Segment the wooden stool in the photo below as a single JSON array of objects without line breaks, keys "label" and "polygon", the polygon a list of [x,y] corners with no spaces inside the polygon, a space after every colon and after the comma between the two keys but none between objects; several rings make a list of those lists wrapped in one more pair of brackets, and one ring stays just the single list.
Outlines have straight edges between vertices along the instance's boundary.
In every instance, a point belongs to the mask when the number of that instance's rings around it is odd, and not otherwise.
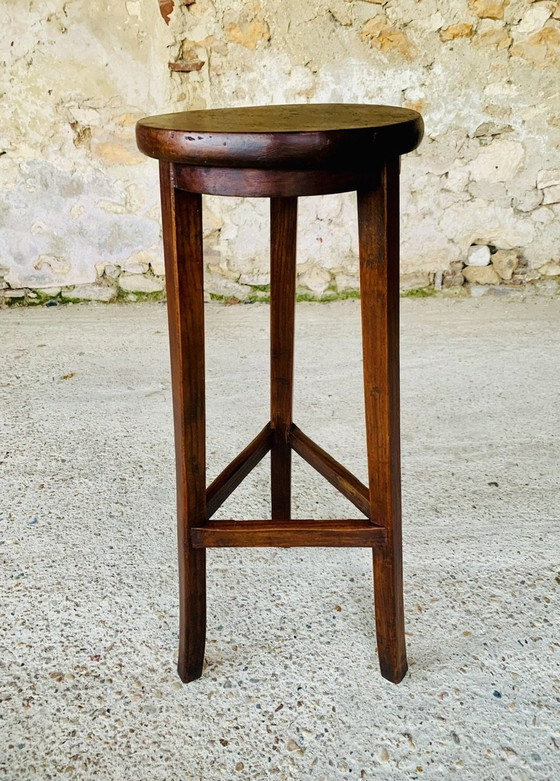
[{"label": "wooden stool", "polygon": [[[139,150],[159,160],[175,429],[180,587],[180,639],[178,671],[184,683],[202,676],[206,626],[205,548],[240,546],[364,546],[373,548],[375,609],[378,652],[382,676],[398,684],[407,671],[402,584],[399,401],[399,156],[416,148],[422,138],[423,122],[418,112],[388,106],[319,104],[190,111],[144,118],[136,126]],[[310,439],[292,421],[294,321],[296,281],[296,225],[298,196],[336,193],[357,190],[366,432],[369,484],[368,488]],[[201,194],[270,198],[271,218],[271,419],[246,449],[206,488],[205,421],[205,386],[202,209]],[[291,450],[295,450],[359,509],[365,518],[354,520],[291,520]],[[270,450],[272,520],[210,521],[221,504]]]}]

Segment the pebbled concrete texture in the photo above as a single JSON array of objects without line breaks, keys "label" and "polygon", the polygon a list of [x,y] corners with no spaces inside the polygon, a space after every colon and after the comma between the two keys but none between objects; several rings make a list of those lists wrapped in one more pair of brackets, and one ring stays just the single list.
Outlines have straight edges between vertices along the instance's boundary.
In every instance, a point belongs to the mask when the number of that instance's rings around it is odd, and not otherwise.
[{"label": "pebbled concrete texture", "polygon": [[[487,298],[476,300],[403,300],[402,403],[405,599],[410,671],[400,686],[391,685],[378,675],[372,607],[371,559],[367,549],[216,550],[209,552],[209,606],[206,666],[202,680],[183,687],[175,674],[177,612],[173,452],[165,306],[156,304],[102,307],[98,305],[1,311],[0,527],[2,542],[0,768],[7,779],[326,779],[553,779],[560,755],[558,589],[560,495],[558,489],[560,300],[507,301]],[[364,478],[358,301],[298,305],[296,423],[350,468]],[[208,335],[208,472],[211,479],[267,421],[267,306],[206,306]],[[295,513],[308,517],[352,517],[355,511],[295,456]],[[221,517],[267,517],[267,465],[266,460],[220,510]]]}]

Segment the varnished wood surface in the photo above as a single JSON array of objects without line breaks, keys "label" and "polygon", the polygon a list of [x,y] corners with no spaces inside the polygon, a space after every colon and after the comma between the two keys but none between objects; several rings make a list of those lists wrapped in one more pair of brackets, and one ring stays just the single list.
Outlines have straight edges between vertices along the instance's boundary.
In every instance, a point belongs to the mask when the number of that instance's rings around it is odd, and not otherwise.
[{"label": "varnished wood surface", "polygon": [[382,675],[393,682],[400,682],[407,670],[404,622],[401,527],[399,368],[399,158],[393,158],[385,165],[379,187],[358,193],[359,249],[366,432],[371,514],[382,521],[387,531],[386,544],[373,548],[376,627],[379,659]]},{"label": "varnished wood surface", "polygon": [[191,530],[191,541],[194,548],[219,547],[370,547],[385,540],[386,533],[384,528],[374,526],[366,520],[334,520],[330,521],[302,520],[280,520],[268,521],[233,521],[227,520],[211,521],[200,527],[196,527]]},{"label": "varnished wood surface", "polygon": [[347,168],[338,169],[288,170],[257,168],[233,168],[187,165],[175,165],[176,186],[187,191],[212,195],[244,197],[285,197],[308,196],[339,193],[373,187],[379,178],[378,162],[374,161],[370,166],[361,165],[358,170]]},{"label": "varnished wood surface", "polygon": [[205,551],[191,547],[190,528],[203,522],[206,517],[205,452],[205,379],[203,270],[202,249],[202,197],[174,189],[170,164],[160,163],[160,174],[171,366],[176,458],[180,617],[178,673],[184,682],[200,678],[204,658],[206,623],[206,572]]},{"label": "varnished wood surface", "polygon": [[271,494],[272,518],[289,519],[291,515],[291,448],[289,442],[289,434],[292,422],[294,355],[294,334],[296,290],[297,198],[271,198],[270,205],[270,365],[271,389],[271,426],[273,434],[273,444],[271,452]]},{"label": "varnished wood surface", "polygon": [[326,103],[228,108],[174,113],[142,118],[136,125],[137,143],[141,151],[150,157],[188,165],[250,168],[309,169],[354,167],[352,161],[368,166],[389,156],[405,154],[418,146],[423,135],[423,120],[417,112],[399,107],[361,104],[330,104]]},{"label": "varnished wood surface", "polygon": [[234,490],[271,449],[273,438],[270,422],[269,422],[244,450],[221,472],[210,485],[207,490],[206,507],[208,520],[213,515]]},{"label": "varnished wood surface", "polygon": [[[373,548],[376,627],[381,672],[387,679],[398,683],[407,671],[402,586],[399,414],[399,155],[413,149],[422,137],[422,119],[414,112],[389,107],[318,105],[185,113],[141,120],[137,128],[140,149],[160,160],[160,170],[176,446],[180,600],[179,674],[184,682],[201,676],[206,624],[205,547],[240,546],[364,546]],[[359,250],[368,477],[368,488],[292,424],[292,403],[297,195],[341,192],[347,189],[358,189]],[[271,198],[271,421],[206,490],[205,481],[204,328],[201,192],[229,195],[252,195]],[[368,517],[360,520],[290,520],[291,449],[299,453]],[[272,454],[272,521],[208,521],[210,516],[270,449]]]},{"label": "varnished wood surface", "polygon": [[[293,425],[290,431],[289,440],[292,448],[324,477],[365,515],[370,520],[370,511],[369,490],[348,470],[335,459],[301,431],[297,426]],[[374,519],[378,525],[378,520]]]}]

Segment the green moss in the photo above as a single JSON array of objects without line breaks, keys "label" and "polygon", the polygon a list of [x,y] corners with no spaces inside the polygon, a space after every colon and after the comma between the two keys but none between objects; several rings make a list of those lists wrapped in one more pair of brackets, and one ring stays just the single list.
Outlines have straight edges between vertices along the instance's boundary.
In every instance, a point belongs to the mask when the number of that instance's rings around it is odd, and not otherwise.
[{"label": "green moss", "polygon": [[359,299],[360,297],[360,291],[358,290],[349,289],[342,291],[336,293],[336,300],[340,300]]},{"label": "green moss", "polygon": [[[43,306],[49,301],[55,301],[59,304],[91,303],[90,299],[77,299],[69,297],[69,290],[64,290],[55,296],[43,292],[33,291],[36,297],[32,298],[28,296],[15,299],[4,299],[4,306],[14,307],[35,306]],[[323,303],[360,298],[360,291],[352,289],[339,291],[331,285],[322,295],[317,295],[300,288],[296,295],[297,302],[310,302]],[[243,300],[233,296],[210,293],[210,300],[226,304],[235,304],[270,303],[270,285],[252,285],[250,294]],[[124,303],[159,302],[166,300],[166,290],[151,292],[128,292],[118,288],[113,302],[97,302],[101,303]],[[401,293],[402,297],[411,298],[426,298],[436,295],[436,290],[432,287],[410,289]],[[457,295],[464,294],[465,290],[459,289]],[[451,291],[442,291],[448,293]]]},{"label": "green moss", "polygon": [[313,302],[326,303],[334,301],[353,299],[358,299],[360,295],[358,290],[352,290],[336,291],[331,289],[326,291],[321,295],[317,295],[307,292],[298,292],[295,299],[299,302]]},{"label": "green moss", "polygon": [[401,297],[424,298],[434,296],[436,292],[433,287],[428,287],[426,288],[417,288],[408,290],[401,293]]},{"label": "green moss", "polygon": [[251,294],[245,299],[244,303],[270,303],[270,293],[261,292],[263,293]]},{"label": "green moss", "polygon": [[228,296],[220,294],[210,293],[210,300],[230,305],[241,303],[244,301],[234,296]]},{"label": "green moss", "polygon": [[[129,303],[152,302],[158,302],[166,300],[166,292],[165,290],[150,292],[135,292],[125,291],[118,287],[115,301],[119,303],[129,304]],[[129,297],[134,295],[134,299]]]},{"label": "green moss", "polygon": [[16,298],[3,298],[3,306],[13,308],[15,308],[29,305],[24,297],[14,299]]},{"label": "green moss", "polygon": [[55,300],[59,301],[59,296],[51,296],[39,293],[35,291],[28,291],[36,294],[34,297],[27,295],[17,298],[10,298],[8,297],[4,298],[3,305],[10,308],[29,307],[44,305],[48,300]]}]

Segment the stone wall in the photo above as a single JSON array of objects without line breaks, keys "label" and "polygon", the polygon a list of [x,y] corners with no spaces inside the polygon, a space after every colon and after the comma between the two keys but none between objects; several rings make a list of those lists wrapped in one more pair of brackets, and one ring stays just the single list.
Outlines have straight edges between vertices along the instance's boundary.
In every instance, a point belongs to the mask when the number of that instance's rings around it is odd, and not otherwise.
[{"label": "stone wall", "polygon": [[[146,114],[180,109],[290,102],[370,102],[408,106],[423,112],[427,137],[419,150],[403,159],[402,271],[405,286],[459,289],[465,284],[512,286],[530,282],[552,290],[560,276],[560,96],[560,2],[556,0],[315,0],[312,4],[296,0],[102,0],[11,0],[0,7],[2,82],[0,285],[5,299],[133,297],[158,294],[163,288],[156,164],[137,153],[133,134],[135,119]],[[266,202],[208,198],[204,209],[209,291],[239,298],[265,295],[268,278]],[[353,195],[301,199],[298,261],[300,289],[316,296],[356,289],[356,231]]]}]

